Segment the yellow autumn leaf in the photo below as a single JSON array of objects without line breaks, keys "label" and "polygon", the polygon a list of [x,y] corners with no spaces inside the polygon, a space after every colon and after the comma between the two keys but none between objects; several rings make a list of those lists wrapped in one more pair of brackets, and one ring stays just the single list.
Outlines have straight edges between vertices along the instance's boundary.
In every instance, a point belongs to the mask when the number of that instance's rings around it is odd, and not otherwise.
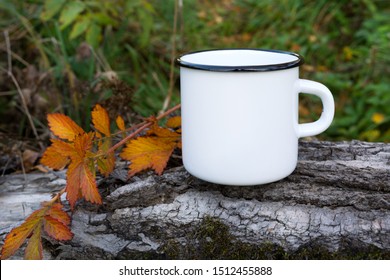
[{"label": "yellow autumn leaf", "polygon": [[52,113],[54,114],[48,114],[47,118],[50,129],[53,133],[55,135],[63,139],[70,140],[68,141],[73,141],[74,138],[79,135],[85,133],[83,129],[75,123],[72,119],[65,115],[57,113]]},{"label": "yellow autumn leaf", "polygon": [[181,118],[180,116],[177,116],[173,117],[167,120],[166,126],[169,128],[175,129],[180,127],[181,125]]},{"label": "yellow autumn leaf", "polygon": [[109,118],[108,113],[101,105],[97,104],[94,108],[91,114],[92,116],[92,122],[95,128],[100,132],[107,136],[111,136],[110,129],[110,122]]},{"label": "yellow autumn leaf", "polygon": [[38,260],[42,259],[43,254],[43,250],[41,240],[41,224],[38,224],[29,240],[25,251],[25,255],[24,258],[28,260]]},{"label": "yellow autumn leaf", "polygon": [[122,131],[125,131],[126,128],[125,127],[124,119],[120,116],[119,115],[116,119],[116,124],[118,128]]},{"label": "yellow autumn leaf", "polygon": [[163,139],[156,137],[140,137],[130,141],[127,145],[123,150],[120,156],[124,159],[131,161],[129,175],[132,176],[137,173],[146,169],[151,168],[158,174],[161,175],[166,166],[169,159],[173,151],[177,145],[177,143],[173,141],[164,141]]}]

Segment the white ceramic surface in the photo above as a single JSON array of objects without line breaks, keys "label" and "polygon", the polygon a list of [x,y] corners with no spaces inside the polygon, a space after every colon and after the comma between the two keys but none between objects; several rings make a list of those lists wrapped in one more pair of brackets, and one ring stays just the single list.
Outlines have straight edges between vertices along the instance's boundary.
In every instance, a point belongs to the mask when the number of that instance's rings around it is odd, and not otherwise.
[{"label": "white ceramic surface", "polygon": [[[289,175],[296,168],[298,151],[298,138],[319,134],[328,128],[334,116],[334,102],[331,92],[323,85],[313,81],[299,79],[299,66],[302,62],[302,58],[294,53],[254,49],[235,49],[231,50],[216,50],[191,53],[181,56],[178,60],[180,67],[182,118],[182,138],[184,167],[193,175],[209,182],[231,185],[252,185],[268,183],[279,180]],[[298,124],[298,96],[300,92],[319,96],[323,104],[323,113],[316,122],[305,124]]]}]

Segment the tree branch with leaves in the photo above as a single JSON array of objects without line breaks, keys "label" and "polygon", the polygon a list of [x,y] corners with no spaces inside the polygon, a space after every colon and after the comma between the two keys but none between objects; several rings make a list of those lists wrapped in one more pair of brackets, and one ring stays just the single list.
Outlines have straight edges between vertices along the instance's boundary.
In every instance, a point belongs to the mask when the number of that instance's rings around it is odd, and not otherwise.
[{"label": "tree branch with leaves", "polygon": [[[128,128],[125,127],[125,123],[122,117],[118,116],[115,121],[118,132],[111,133],[111,123],[107,111],[98,104],[91,110],[93,131],[86,132],[69,117],[59,113],[48,114],[47,118],[49,127],[55,138],[51,139],[51,144],[44,153],[41,159],[41,163],[53,169],[58,170],[66,168],[67,183],[65,188],[61,190],[49,201],[42,202],[41,208],[35,211],[19,226],[12,229],[5,239],[1,252],[1,259],[6,259],[10,257],[27,241],[25,252],[25,259],[42,259],[42,234],[46,233],[50,237],[60,241],[68,241],[72,239],[73,235],[70,228],[71,218],[65,210],[60,197],[65,193],[72,212],[76,204],[81,198],[98,205],[102,204],[102,198],[99,192],[96,180],[96,174],[99,173],[107,178],[114,169],[116,160],[115,150],[126,145],[120,154],[121,158],[130,162],[129,169],[129,176],[133,176],[138,173],[147,169],[151,169],[161,175],[166,166],[169,159],[176,148],[181,149],[181,119],[179,115],[168,119],[164,128],[157,123],[180,108],[180,104],[168,110],[156,117],[152,116],[140,123]],[[113,137],[121,134],[124,138],[114,145]]]}]

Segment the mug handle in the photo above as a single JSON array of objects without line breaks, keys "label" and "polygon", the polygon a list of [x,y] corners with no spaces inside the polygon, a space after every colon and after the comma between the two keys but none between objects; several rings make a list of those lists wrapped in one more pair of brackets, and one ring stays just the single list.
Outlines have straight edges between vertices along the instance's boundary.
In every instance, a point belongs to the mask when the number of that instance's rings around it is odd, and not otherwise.
[{"label": "mug handle", "polygon": [[297,94],[301,93],[310,94],[317,96],[321,99],[323,106],[323,111],[320,117],[317,121],[310,123],[298,124],[298,138],[302,137],[313,136],[321,133],[329,127],[332,122],[334,116],[335,110],[335,106],[333,97],[330,91],[327,87],[320,83],[308,80],[302,79],[297,79],[296,86]]}]

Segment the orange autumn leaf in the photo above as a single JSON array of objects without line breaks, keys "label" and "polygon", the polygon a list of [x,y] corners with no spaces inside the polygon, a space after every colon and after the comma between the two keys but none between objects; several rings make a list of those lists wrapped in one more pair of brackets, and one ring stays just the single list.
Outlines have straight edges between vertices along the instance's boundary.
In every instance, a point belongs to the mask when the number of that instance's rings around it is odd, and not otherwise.
[{"label": "orange autumn leaf", "polygon": [[108,113],[101,105],[97,104],[94,108],[91,114],[92,116],[92,122],[95,128],[100,132],[107,136],[111,136],[110,129],[110,122],[109,118]]},{"label": "orange autumn leaf", "polygon": [[93,140],[93,133],[84,133],[74,139],[73,149],[70,154],[71,159],[74,161],[83,161],[86,157],[88,152],[90,152],[92,148]]},{"label": "orange autumn leaf", "polygon": [[179,138],[180,140],[180,134],[179,134],[176,132],[169,129],[158,126],[155,122],[147,132],[146,135],[151,136],[157,136],[158,138],[165,139],[165,141],[171,141],[173,142],[178,140]]},{"label": "orange autumn leaf", "polygon": [[73,210],[76,201],[82,197],[93,203],[101,204],[102,202],[97,186],[95,178],[95,167],[94,160],[88,157],[93,156],[92,149],[93,133],[86,133],[79,136],[74,139],[74,152],[70,155],[71,161],[67,171],[67,181],[66,190],[67,194],[66,196]]},{"label": "orange autumn leaf", "polygon": [[118,116],[116,119],[116,124],[118,128],[122,131],[125,131],[126,130],[124,120],[121,116]]},{"label": "orange autumn leaf", "polygon": [[71,164],[68,169],[67,174],[66,197],[69,202],[72,209],[73,209],[75,204],[78,200],[82,198],[82,194],[80,188],[82,182],[85,189],[87,185],[88,186],[95,187],[95,183],[92,178],[91,172],[86,169],[85,168],[84,164],[81,163],[77,164]]},{"label": "orange autumn leaf", "polygon": [[[83,197],[89,202],[101,204],[102,202],[97,186],[95,178],[95,164],[94,153],[92,152],[93,146],[94,133],[83,133],[75,134],[70,143],[55,139],[52,140],[52,144],[45,152],[42,158],[41,162],[46,165],[55,169],[61,169],[69,164],[67,172],[66,196],[73,210],[77,200]],[[93,115],[93,121],[95,125],[102,133],[109,134],[109,124],[104,120],[108,120],[108,113],[101,107],[96,105]],[[102,170],[106,176],[113,170],[114,166],[112,159],[113,155],[109,155],[109,159],[106,164],[106,170]],[[111,145],[111,139],[105,139],[105,141],[109,141],[109,145]],[[51,127],[52,131],[56,131],[56,127]]]},{"label": "orange autumn leaf", "polygon": [[[141,171],[151,168],[159,175],[161,175],[166,166],[168,161],[176,147],[181,148],[181,135],[172,129],[160,127],[155,117],[150,117],[149,121],[153,122],[146,135],[130,141],[123,150],[120,155],[123,159],[131,161],[129,168],[129,175],[132,176]],[[180,126],[180,120],[176,118],[169,123],[173,127]]]},{"label": "orange autumn leaf", "polygon": [[[95,177],[95,171],[93,155],[92,151],[94,134],[92,133],[84,133],[79,135],[78,135],[73,139],[73,143],[67,143],[60,140],[52,139],[52,145],[46,151],[41,161],[43,164],[56,169],[61,169],[70,163],[67,172],[67,177],[66,196],[69,201],[72,208],[73,208],[77,200],[83,197],[89,202],[101,204],[101,198],[97,188]],[[111,172],[113,168],[111,169],[106,172]]]},{"label": "orange autumn leaf", "polygon": [[101,204],[102,202],[101,197],[98,191],[95,178],[90,168],[86,163],[82,162],[75,163],[70,163],[67,173],[67,181],[66,190],[67,194],[66,196],[69,202],[72,210],[77,200],[83,197],[88,201],[94,203]]},{"label": "orange autumn leaf", "polygon": [[81,170],[81,168],[80,168],[82,176],[80,176],[80,180],[79,182],[82,195],[84,199],[92,203],[98,204],[102,204],[102,199],[98,190],[97,185],[95,178],[95,176],[92,172],[88,167],[84,165]]},{"label": "orange autumn leaf", "polygon": [[56,169],[61,169],[65,167],[70,161],[70,155],[73,153],[74,149],[73,144],[69,143],[56,139],[51,139],[52,144],[51,146],[47,148],[42,157],[40,162],[45,165],[51,168]]},{"label": "orange autumn leaf", "polygon": [[13,255],[20,247],[31,234],[41,223],[42,216],[44,215],[45,209],[40,209],[35,211],[19,226],[11,230],[11,232],[5,237],[4,244],[1,251],[1,259],[6,259]]},{"label": "orange autumn leaf", "polygon": [[70,221],[71,221],[69,216],[63,209],[63,205],[60,203],[55,203],[55,204],[51,206],[51,208],[47,211],[46,215],[48,215],[64,224],[65,225],[67,226],[70,225]]},{"label": "orange autumn leaf", "polygon": [[53,205],[47,210],[43,220],[43,226],[46,233],[51,237],[57,240],[65,241],[70,239],[74,236],[71,232],[69,227],[70,223],[70,218],[68,214],[63,210],[63,205],[60,203],[56,203]]},{"label": "orange autumn leaf", "polygon": [[4,245],[1,252],[1,259],[5,259],[8,258],[16,252],[27,239],[29,239],[25,250],[25,259],[42,259],[42,244],[41,240],[42,226],[48,234],[55,239],[60,240],[70,240],[73,236],[68,226],[70,223],[70,218],[67,213],[62,210],[63,206],[59,203],[51,204],[53,202],[44,202],[41,209],[35,211],[19,226],[11,230],[11,231],[6,237],[4,241]]},{"label": "orange autumn leaf", "polygon": [[48,114],[48,118],[47,116],[49,126],[54,135],[58,136],[60,138],[65,139],[71,141],[78,135],[85,133],[83,129],[76,124],[72,119],[65,115],[57,113],[52,113],[54,114]]},{"label": "orange autumn leaf", "polygon": [[69,240],[72,239],[73,235],[68,226],[64,224],[60,221],[54,218],[53,216],[48,215],[44,217],[44,229],[47,234],[51,237],[58,240],[63,241]]},{"label": "orange autumn leaf", "polygon": [[166,166],[169,159],[173,151],[177,145],[176,142],[168,141],[164,141],[156,137],[141,137],[130,141],[124,149],[120,155],[123,159],[131,161],[129,175],[132,176],[137,173],[146,169],[150,168],[154,169],[157,174],[161,175]]}]

